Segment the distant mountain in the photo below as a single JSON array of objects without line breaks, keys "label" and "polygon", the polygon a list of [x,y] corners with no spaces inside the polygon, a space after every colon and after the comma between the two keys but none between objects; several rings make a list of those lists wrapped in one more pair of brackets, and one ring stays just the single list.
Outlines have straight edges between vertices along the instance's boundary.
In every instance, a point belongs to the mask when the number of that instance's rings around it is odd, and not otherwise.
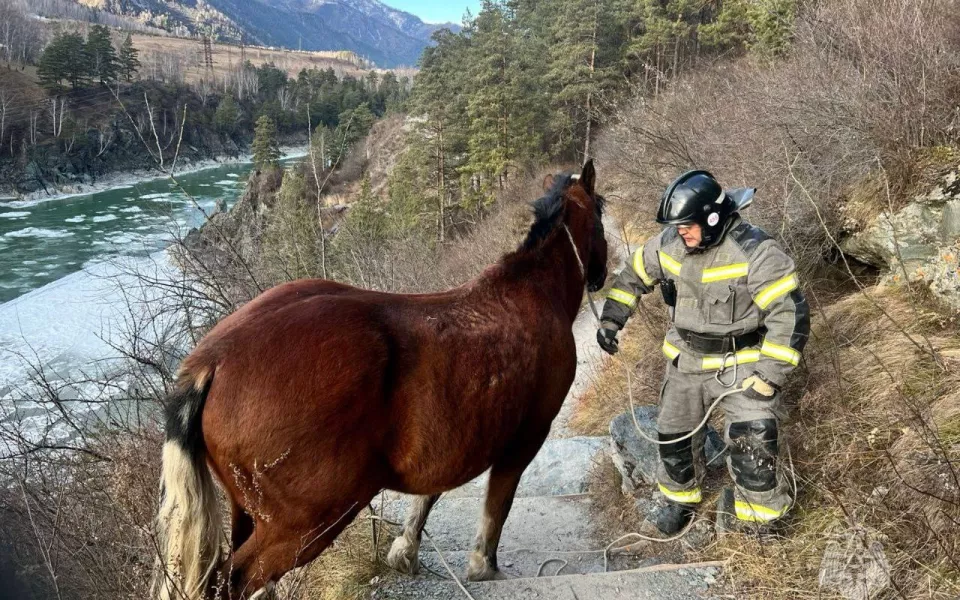
[{"label": "distant mountain", "polygon": [[382,67],[414,66],[434,31],[445,27],[457,32],[459,26],[452,24],[428,24],[412,14],[392,8],[376,0],[77,0],[83,4],[127,16],[134,16],[149,24],[179,33],[210,32],[222,40],[306,50],[350,50]]}]

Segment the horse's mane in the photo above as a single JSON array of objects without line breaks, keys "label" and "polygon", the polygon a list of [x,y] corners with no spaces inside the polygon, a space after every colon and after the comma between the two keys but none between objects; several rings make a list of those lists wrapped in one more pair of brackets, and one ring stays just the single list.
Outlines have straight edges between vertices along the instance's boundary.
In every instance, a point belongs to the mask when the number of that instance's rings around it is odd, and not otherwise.
[{"label": "horse's mane", "polygon": [[[512,272],[519,268],[523,270],[521,259],[539,248],[543,243],[559,226],[562,222],[564,207],[564,193],[576,180],[574,175],[570,173],[563,173],[555,176],[551,188],[541,197],[531,203],[534,220],[525,238],[516,250],[505,255],[500,262]],[[598,214],[602,213],[604,200],[601,196],[595,195]]]},{"label": "horse's mane", "polygon": [[531,203],[534,216],[534,221],[526,237],[519,247],[517,253],[533,250],[539,246],[559,224],[563,213],[564,204],[563,199],[564,193],[574,180],[572,174],[564,173],[554,177],[553,185],[544,195]]}]

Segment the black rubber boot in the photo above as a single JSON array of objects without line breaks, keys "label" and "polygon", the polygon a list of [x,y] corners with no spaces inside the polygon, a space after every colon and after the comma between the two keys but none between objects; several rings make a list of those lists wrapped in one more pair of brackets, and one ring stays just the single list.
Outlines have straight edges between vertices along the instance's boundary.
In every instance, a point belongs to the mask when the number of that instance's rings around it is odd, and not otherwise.
[{"label": "black rubber boot", "polygon": [[653,523],[662,534],[669,536],[678,533],[686,527],[692,519],[695,513],[693,505],[677,503],[661,498],[656,507],[647,515],[647,520]]}]

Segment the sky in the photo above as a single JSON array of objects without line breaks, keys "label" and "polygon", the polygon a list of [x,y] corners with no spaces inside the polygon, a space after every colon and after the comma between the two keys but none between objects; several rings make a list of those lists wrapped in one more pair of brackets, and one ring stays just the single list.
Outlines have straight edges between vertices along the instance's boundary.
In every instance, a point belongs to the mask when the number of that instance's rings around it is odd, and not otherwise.
[{"label": "sky", "polygon": [[460,23],[465,10],[469,8],[474,15],[479,11],[480,0],[385,0],[385,4],[390,6],[413,14],[430,23],[441,23],[445,22]]}]

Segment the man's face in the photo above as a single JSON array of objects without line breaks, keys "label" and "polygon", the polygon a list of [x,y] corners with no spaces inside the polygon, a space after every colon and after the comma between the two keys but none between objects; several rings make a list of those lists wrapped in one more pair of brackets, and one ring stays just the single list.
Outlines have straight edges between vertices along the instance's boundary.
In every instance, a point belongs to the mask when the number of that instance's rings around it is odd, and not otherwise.
[{"label": "man's face", "polygon": [[678,225],[677,230],[680,236],[682,237],[687,248],[695,248],[702,242],[702,228],[697,224],[691,224],[687,225]]}]

